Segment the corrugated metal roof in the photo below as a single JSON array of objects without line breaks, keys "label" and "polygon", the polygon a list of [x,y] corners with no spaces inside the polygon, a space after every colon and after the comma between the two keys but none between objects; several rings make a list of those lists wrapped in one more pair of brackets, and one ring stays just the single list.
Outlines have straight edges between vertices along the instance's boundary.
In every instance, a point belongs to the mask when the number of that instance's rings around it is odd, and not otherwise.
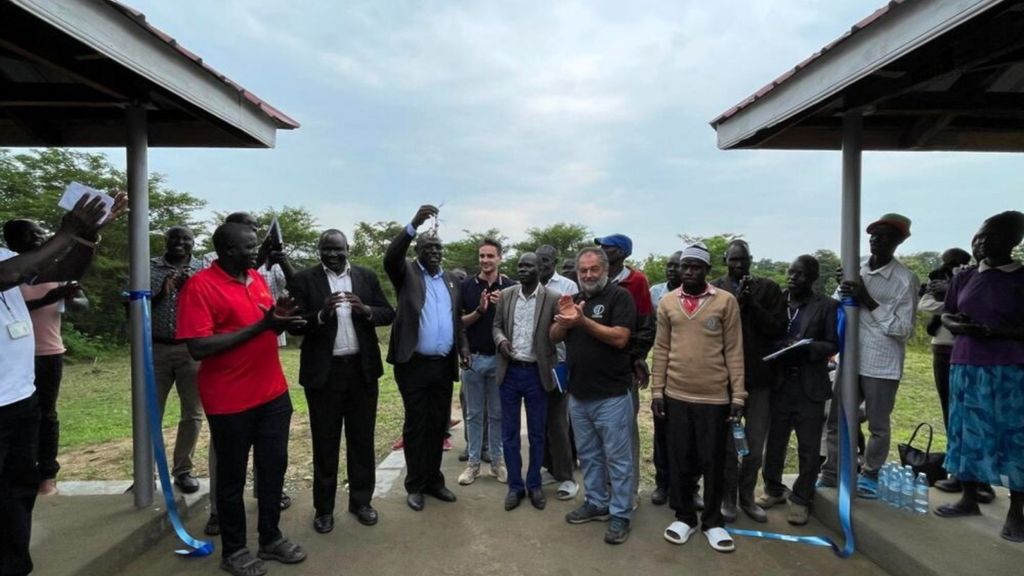
[{"label": "corrugated metal roof", "polygon": [[221,82],[233,88],[246,100],[254,105],[283,128],[292,129],[300,127],[298,122],[233,81],[209,65],[198,55],[186,49],[172,37],[149,23],[143,13],[131,7],[114,0],[103,0],[108,4],[115,8],[130,18],[145,30],[173,48],[183,56],[198,65]]},{"label": "corrugated metal roof", "polygon": [[813,62],[851,37],[884,17],[896,6],[908,0],[891,0],[891,1],[854,25],[840,37],[834,40],[798,64],[793,68],[787,71],[711,121],[711,126],[716,126],[765,96],[784,82],[798,74]]}]

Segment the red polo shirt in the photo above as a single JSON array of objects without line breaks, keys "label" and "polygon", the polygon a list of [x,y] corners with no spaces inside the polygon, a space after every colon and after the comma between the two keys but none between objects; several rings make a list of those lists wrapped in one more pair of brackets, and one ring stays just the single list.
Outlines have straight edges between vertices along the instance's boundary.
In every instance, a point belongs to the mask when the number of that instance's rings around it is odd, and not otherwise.
[{"label": "red polo shirt", "polygon": [[[201,363],[197,375],[199,392],[204,409],[208,414],[228,414],[241,412],[272,400],[288,390],[278,354],[277,335],[268,329],[233,349],[205,358]],[[264,310],[275,305],[265,282],[255,270],[248,270],[248,283],[244,284],[226,274],[216,261],[211,266],[195,274],[183,286],[177,306],[177,339],[189,339],[234,332],[260,321],[264,315]]]}]

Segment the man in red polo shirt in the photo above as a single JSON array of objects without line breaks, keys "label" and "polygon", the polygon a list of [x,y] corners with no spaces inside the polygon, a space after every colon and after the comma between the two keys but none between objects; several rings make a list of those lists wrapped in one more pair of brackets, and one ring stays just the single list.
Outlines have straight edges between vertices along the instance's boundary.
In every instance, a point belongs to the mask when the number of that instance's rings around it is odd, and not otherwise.
[{"label": "man in red polo shirt", "polygon": [[[212,237],[218,258],[210,267],[197,273],[184,284],[178,303],[177,339],[185,340],[191,357],[202,361],[197,375],[199,392],[217,453],[216,496],[222,539],[222,568],[236,576],[266,573],[260,559],[294,564],[306,559],[305,550],[285,538],[278,527],[280,516],[279,498],[287,464],[287,448],[292,407],[278,353],[277,334],[289,327],[299,327],[305,322],[295,314],[294,303],[283,297],[276,305],[264,280],[255,270],[259,241],[249,226],[231,223],[219,226]],[[258,504],[259,559],[254,558],[246,546],[246,522],[243,495],[250,448],[254,451],[254,464],[258,478]]]}]

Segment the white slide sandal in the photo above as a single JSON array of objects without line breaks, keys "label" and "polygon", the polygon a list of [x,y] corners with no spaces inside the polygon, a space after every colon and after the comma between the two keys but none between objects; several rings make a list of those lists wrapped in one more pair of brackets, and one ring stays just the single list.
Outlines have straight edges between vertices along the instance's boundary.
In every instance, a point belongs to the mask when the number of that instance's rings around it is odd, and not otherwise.
[{"label": "white slide sandal", "polygon": [[696,528],[692,527],[681,521],[674,521],[666,528],[663,535],[666,540],[672,544],[681,545],[685,544],[692,535],[696,532]]},{"label": "white slide sandal", "polygon": [[724,528],[716,527],[703,532],[708,541],[710,546],[716,551],[726,553],[735,551],[735,543],[727,531]]}]

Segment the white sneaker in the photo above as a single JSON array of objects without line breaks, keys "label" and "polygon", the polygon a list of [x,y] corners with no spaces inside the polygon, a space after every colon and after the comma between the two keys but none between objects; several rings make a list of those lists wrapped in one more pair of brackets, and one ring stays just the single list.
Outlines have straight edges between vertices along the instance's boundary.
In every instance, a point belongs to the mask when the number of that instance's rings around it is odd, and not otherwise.
[{"label": "white sneaker", "polygon": [[577,494],[580,486],[575,482],[571,480],[567,480],[560,484],[556,493],[556,497],[560,500],[572,500]]},{"label": "white sneaker", "polygon": [[480,474],[480,467],[478,463],[474,465],[470,465],[462,472],[458,478],[458,483],[461,485],[469,485],[473,483]]},{"label": "white sneaker", "polygon": [[503,462],[499,462],[495,463],[492,462],[490,469],[491,476],[495,477],[499,483],[507,483],[507,470]]}]

